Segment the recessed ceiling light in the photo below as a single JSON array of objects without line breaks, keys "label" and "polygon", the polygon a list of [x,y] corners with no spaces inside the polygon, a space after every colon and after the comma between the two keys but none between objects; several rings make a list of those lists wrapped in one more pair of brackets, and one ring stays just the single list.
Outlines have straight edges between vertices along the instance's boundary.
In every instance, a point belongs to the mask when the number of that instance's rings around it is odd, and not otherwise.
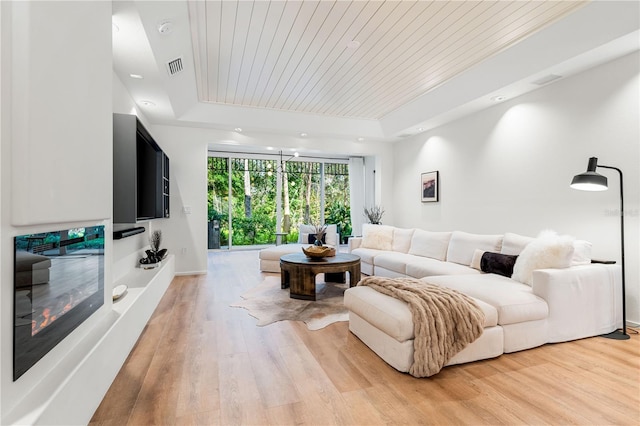
[{"label": "recessed ceiling light", "polygon": [[242,128],[238,127],[233,130],[237,132],[242,132],[243,130]]},{"label": "recessed ceiling light", "polygon": [[294,157],[299,157],[299,153],[297,152],[295,152],[294,155]]},{"label": "recessed ceiling light", "polygon": [[346,47],[350,49],[355,49],[359,48],[361,44],[360,42],[356,40],[352,40],[347,43]]},{"label": "recessed ceiling light", "polygon": [[159,23],[157,28],[159,33],[165,35],[170,33],[173,31],[174,25],[172,21],[167,20],[160,23]]},{"label": "recessed ceiling light", "polygon": [[149,107],[154,107],[156,104],[154,102],[147,100],[141,100],[139,103],[144,106]]},{"label": "recessed ceiling light", "polygon": [[420,127],[416,130],[419,132],[421,132],[425,130],[423,127]]},{"label": "recessed ceiling light", "polygon": [[274,148],[270,146],[265,149],[272,151],[271,150],[275,149]]},{"label": "recessed ceiling light", "polygon": [[138,74],[129,74],[130,77],[136,79],[143,79],[144,77],[142,75]]},{"label": "recessed ceiling light", "polygon": [[502,95],[497,95],[492,97],[489,99],[495,102],[500,102],[506,100],[506,96]]},{"label": "recessed ceiling light", "polygon": [[299,134],[301,135],[299,136],[303,137],[307,137],[308,135],[308,134],[303,132]]},{"label": "recessed ceiling light", "polygon": [[358,136],[357,141],[361,142],[365,140],[364,139],[363,137],[359,137]]}]

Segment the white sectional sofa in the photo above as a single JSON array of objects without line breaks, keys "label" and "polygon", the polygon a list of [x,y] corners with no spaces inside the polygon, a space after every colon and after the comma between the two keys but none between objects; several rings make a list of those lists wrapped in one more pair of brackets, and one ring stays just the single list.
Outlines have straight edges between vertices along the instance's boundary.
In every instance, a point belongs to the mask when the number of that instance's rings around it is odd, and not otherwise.
[{"label": "white sectional sofa", "polygon": [[[537,347],[546,343],[574,340],[610,332],[621,326],[621,268],[617,265],[590,262],[591,245],[587,242],[549,234],[536,239],[511,233],[500,235],[482,235],[463,232],[434,232],[377,225],[364,225],[363,236],[349,239],[349,251],[361,257],[363,274],[387,277],[413,277],[429,283],[460,291],[473,298],[485,314],[484,332],[479,338],[448,361],[448,365],[495,357],[501,354]],[[365,286],[349,288],[345,293],[344,302],[350,312],[349,329],[383,359],[399,371],[407,372],[413,362],[414,324],[407,304]],[[485,260],[491,257],[513,261],[516,254],[513,277],[483,272],[491,268]],[[483,256],[484,251],[498,253]]]}]

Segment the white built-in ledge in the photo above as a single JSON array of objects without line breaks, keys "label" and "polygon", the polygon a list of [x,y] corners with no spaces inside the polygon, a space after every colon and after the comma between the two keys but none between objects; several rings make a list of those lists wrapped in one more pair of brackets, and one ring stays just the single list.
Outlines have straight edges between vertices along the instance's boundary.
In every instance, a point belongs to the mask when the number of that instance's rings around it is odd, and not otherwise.
[{"label": "white built-in ledge", "polygon": [[136,268],[114,283],[113,289],[120,285],[127,285],[127,291],[118,299],[113,302],[113,310],[117,313],[121,315],[125,314],[130,308],[136,304],[141,295],[156,285],[154,282],[160,274],[161,277],[165,272],[168,263],[174,263],[174,255],[170,254],[161,262],[161,266],[150,269]]},{"label": "white built-in ledge", "polygon": [[[128,286],[127,292],[119,299],[113,303],[113,315],[107,315],[104,334],[87,354],[64,384],[60,386],[47,402],[24,420],[29,424],[88,424],[93,414],[99,405],[136,342],[175,275],[175,255],[168,255],[160,267],[148,270],[137,268],[118,280],[113,287],[123,284]],[[98,326],[93,333],[102,333]]]}]

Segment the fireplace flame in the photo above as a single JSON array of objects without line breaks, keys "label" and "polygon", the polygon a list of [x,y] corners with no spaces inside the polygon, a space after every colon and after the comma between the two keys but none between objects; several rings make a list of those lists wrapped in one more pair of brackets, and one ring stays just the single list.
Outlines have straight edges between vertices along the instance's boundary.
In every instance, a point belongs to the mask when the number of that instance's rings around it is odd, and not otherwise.
[{"label": "fireplace flame", "polygon": [[73,309],[76,306],[88,297],[90,293],[80,290],[73,290],[70,292],[59,296],[50,302],[50,307],[41,308],[41,312],[38,313],[38,308],[32,315],[32,331],[31,335],[33,336],[51,324],[57,319]]}]

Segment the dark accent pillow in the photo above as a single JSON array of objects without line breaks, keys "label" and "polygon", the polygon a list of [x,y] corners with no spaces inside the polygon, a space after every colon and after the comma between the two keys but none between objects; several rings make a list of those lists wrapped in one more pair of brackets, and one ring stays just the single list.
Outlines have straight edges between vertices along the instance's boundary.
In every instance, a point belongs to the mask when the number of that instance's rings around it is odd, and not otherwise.
[{"label": "dark accent pillow", "polygon": [[482,272],[493,273],[508,277],[512,276],[515,263],[518,256],[516,255],[508,255],[490,252],[485,252],[482,256],[480,265]]},{"label": "dark accent pillow", "polygon": [[[317,234],[308,234],[308,244],[315,244],[316,240],[317,240],[316,235]],[[326,232],[322,237],[322,243],[325,244],[326,244]]]}]

